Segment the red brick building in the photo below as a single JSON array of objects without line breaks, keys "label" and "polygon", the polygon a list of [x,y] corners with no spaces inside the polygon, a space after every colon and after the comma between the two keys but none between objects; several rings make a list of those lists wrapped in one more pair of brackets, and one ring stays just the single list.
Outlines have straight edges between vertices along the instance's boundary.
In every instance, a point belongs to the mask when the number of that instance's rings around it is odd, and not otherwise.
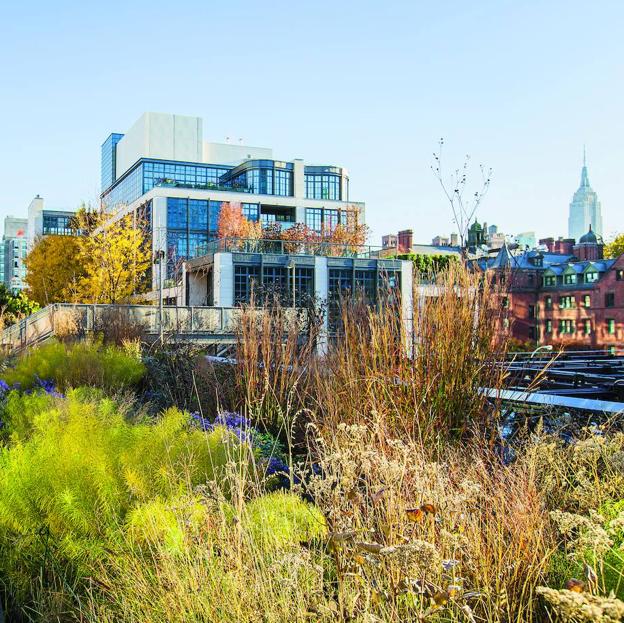
[{"label": "red brick building", "polygon": [[504,279],[508,290],[502,304],[509,308],[509,329],[514,338],[536,346],[549,344],[571,348],[598,349],[617,347],[624,348],[624,254],[614,259],[603,259],[603,245],[591,230],[578,241],[545,239],[539,242],[547,251],[534,250],[515,255],[505,245],[494,259],[477,259],[476,264],[484,271],[493,271],[493,278]]}]

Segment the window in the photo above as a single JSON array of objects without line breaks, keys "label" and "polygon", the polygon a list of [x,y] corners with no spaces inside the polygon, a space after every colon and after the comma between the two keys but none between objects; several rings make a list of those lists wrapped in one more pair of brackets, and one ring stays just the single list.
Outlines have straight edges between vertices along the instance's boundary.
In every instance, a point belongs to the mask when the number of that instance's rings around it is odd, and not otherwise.
[{"label": "window", "polygon": [[503,296],[501,300],[501,306],[503,309],[507,309],[509,306],[509,299],[507,296]]},{"label": "window", "polygon": [[528,284],[532,286],[533,284],[534,286],[535,279],[533,274],[531,272],[528,276]]},{"label": "window", "polygon": [[615,334],[615,320],[613,319],[607,319],[606,322],[607,328],[607,332],[610,334]]},{"label": "window", "polygon": [[544,278],[544,286],[547,287],[551,287],[556,286],[556,276],[552,275],[545,275]]},{"label": "window", "polygon": [[376,300],[376,288],[377,284],[376,277],[376,272],[372,270],[355,270],[355,291],[358,296],[362,297],[367,304],[373,304]]},{"label": "window", "polygon": [[329,275],[328,292],[330,300],[339,300],[340,296],[344,296],[351,291],[353,285],[352,282],[352,273],[351,269],[329,269]]},{"label": "window", "polygon": [[342,200],[341,185],[341,176],[338,174],[309,174],[305,173],[305,197],[311,199]]},{"label": "window", "polygon": [[575,274],[565,274],[564,277],[564,283],[565,285],[569,285],[576,284],[577,282],[577,275]]},{"label": "window", "polygon": [[590,308],[591,306],[591,296],[588,294],[587,294],[583,296],[583,306],[586,308]]},{"label": "window", "polygon": [[[296,305],[299,306],[306,304],[314,295],[314,269],[306,267],[295,267],[295,293]],[[291,274],[289,270],[289,275]]]},{"label": "window", "polygon": [[535,326],[530,326],[529,329],[529,339],[533,340],[537,339],[537,331]]},{"label": "window", "polygon": [[260,270],[258,266],[235,265],[234,276],[234,305],[240,305],[250,302],[252,294],[258,286],[259,280]]},{"label": "window", "polygon": [[335,229],[338,224],[343,225],[350,229],[352,226],[357,224],[357,218],[350,218],[350,213],[344,210],[329,208],[306,208],[306,225],[318,233],[325,232],[329,233]]},{"label": "window", "polygon": [[620,281],[624,280],[624,269],[617,269],[616,272],[616,280]]},{"label": "window", "polygon": [[44,211],[43,218],[43,235],[72,235],[76,232],[71,227],[73,215],[65,215],[61,214],[57,215],[53,214],[46,214]]},{"label": "window", "polygon": [[597,281],[599,276],[599,273],[595,271],[593,271],[585,273],[585,282],[588,283],[592,283]]},{"label": "window", "polygon": [[545,323],[545,332],[548,334],[552,334],[553,328],[552,320],[551,319],[547,319]]},{"label": "window", "polygon": [[589,319],[584,319],[584,326],[583,330],[585,335],[591,335],[591,320]]},{"label": "window", "polygon": [[245,217],[250,221],[258,221],[260,217],[260,208],[259,204],[253,203],[242,203],[242,212]]},{"label": "window", "polygon": [[608,292],[606,293],[605,294],[605,307],[614,307],[615,305],[615,293],[613,292]]},{"label": "window", "polygon": [[318,232],[322,231],[322,214],[323,210],[320,208],[306,208],[306,225],[311,229]]},{"label": "window", "polygon": [[265,266],[262,272],[262,284],[263,296],[270,300],[279,299],[286,303],[289,302],[289,296],[290,292],[287,291],[287,280],[286,267]]},{"label": "window", "polygon": [[559,334],[573,334],[577,331],[575,331],[574,321],[569,319],[559,320]]},{"label": "window", "polygon": [[559,307],[562,309],[571,309],[576,307],[575,298],[572,296],[564,296],[559,298]]},{"label": "window", "polygon": [[168,279],[179,275],[179,271],[182,261],[205,253],[205,246],[208,241],[215,238],[218,224],[218,218],[222,202],[168,197],[167,202],[167,239]]},{"label": "window", "polygon": [[531,318],[535,318],[536,316],[536,309],[535,305],[529,305],[528,308],[528,317]]},{"label": "window", "polygon": [[551,310],[553,309],[553,305],[552,298],[551,296],[546,296],[544,300],[544,305],[546,310]]}]

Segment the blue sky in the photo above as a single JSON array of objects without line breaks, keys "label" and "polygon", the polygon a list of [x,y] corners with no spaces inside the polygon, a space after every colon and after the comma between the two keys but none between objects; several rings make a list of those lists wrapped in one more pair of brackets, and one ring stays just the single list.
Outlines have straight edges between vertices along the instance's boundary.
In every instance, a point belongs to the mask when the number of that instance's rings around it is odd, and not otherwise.
[{"label": "blue sky", "polygon": [[494,169],[491,189],[478,216],[510,233],[536,229],[538,235],[566,235],[568,203],[579,182],[583,143],[587,144],[590,179],[602,202],[606,233],[624,230],[621,184],[624,149],[624,3],[620,1],[450,1],[425,2],[247,1],[35,2],[6,4],[0,26],[0,120],[0,215],[24,215],[31,198],[39,192],[50,207],[75,206],[83,200],[95,201],[99,191],[99,146],[111,131],[125,131],[144,110],[203,116],[205,140],[243,139],[248,144],[273,147],[276,157],[347,166],[351,176],[351,199],[367,202],[367,217],[375,244],[382,234],[411,226],[419,242],[451,230],[451,214],[429,166],[438,138],[445,137],[447,167],[460,166],[465,152]]}]

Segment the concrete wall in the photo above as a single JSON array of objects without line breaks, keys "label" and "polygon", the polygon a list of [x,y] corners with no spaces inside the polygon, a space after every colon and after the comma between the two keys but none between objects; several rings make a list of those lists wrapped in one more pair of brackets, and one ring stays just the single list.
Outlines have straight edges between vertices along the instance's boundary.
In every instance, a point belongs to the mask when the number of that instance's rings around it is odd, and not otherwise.
[{"label": "concrete wall", "polygon": [[413,296],[413,267],[411,261],[401,260],[401,300],[403,325],[405,333],[406,343],[411,355],[411,349],[413,333],[413,307],[414,303]]},{"label": "concrete wall", "polygon": [[41,235],[43,224],[42,214],[44,207],[44,199],[38,195],[31,201],[31,202],[28,208],[28,216],[27,235],[29,247],[33,245],[37,236]]},{"label": "concrete wall", "polygon": [[273,159],[273,154],[272,149],[268,148],[247,146],[238,144],[220,143],[204,142],[201,162],[213,164],[225,164],[232,165],[239,164],[241,161],[251,159]]},{"label": "concrete wall", "polygon": [[216,253],[214,256],[214,307],[232,307],[234,304],[234,270],[232,253]]},{"label": "concrete wall", "polygon": [[300,159],[295,159],[293,162],[293,193],[294,197],[303,199],[305,196],[305,170],[304,161]]},{"label": "concrete wall", "polygon": [[116,178],[124,174],[139,158],[144,157],[178,161],[201,162],[203,149],[202,138],[202,118],[164,113],[154,113],[148,112],[143,114],[118,143],[116,149]]}]

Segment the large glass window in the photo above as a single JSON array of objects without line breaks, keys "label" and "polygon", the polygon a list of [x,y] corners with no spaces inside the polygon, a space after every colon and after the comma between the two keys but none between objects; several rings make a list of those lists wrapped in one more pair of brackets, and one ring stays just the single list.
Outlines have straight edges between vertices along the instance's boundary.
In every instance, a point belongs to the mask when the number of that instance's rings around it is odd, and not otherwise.
[{"label": "large glass window", "polygon": [[306,208],[305,215],[306,213],[306,225],[311,229],[318,232],[322,231],[322,218],[323,210],[320,208]]},{"label": "large glass window", "polygon": [[299,306],[303,305],[310,301],[314,295],[314,269],[305,267],[295,267],[295,293],[296,305]]},{"label": "large glass window", "polygon": [[255,222],[259,220],[260,216],[260,208],[259,204],[255,203],[242,203],[242,212],[245,217],[249,220]]},{"label": "large glass window", "polygon": [[222,176],[221,182],[233,190],[245,191],[258,194],[285,196],[293,196],[292,188],[293,168],[292,163],[281,162],[269,160],[253,160],[244,163]]},{"label": "large glass window", "polygon": [[355,289],[356,295],[361,296],[366,304],[373,304],[376,300],[376,290],[377,286],[376,271],[372,270],[355,270]]},{"label": "large glass window", "polygon": [[234,304],[239,305],[249,303],[251,299],[252,293],[256,291],[259,283],[260,268],[257,266],[235,265],[234,274]]},{"label": "large glass window", "polygon": [[178,274],[182,261],[200,254],[204,245],[210,240],[214,239],[217,234],[219,214],[222,202],[170,197],[167,201],[167,242],[168,278],[173,278]]},{"label": "large glass window", "polygon": [[352,213],[351,219],[349,213],[345,210],[330,208],[306,208],[306,225],[318,233],[331,233],[339,224],[349,228],[358,222]]},{"label": "large glass window", "polygon": [[217,188],[220,184],[220,179],[231,167],[214,165],[184,164],[178,162],[145,160],[143,165],[144,169],[144,193],[158,185],[168,185],[204,189]]},{"label": "large glass window", "polygon": [[167,203],[167,225],[168,229],[182,229],[186,230],[188,225],[188,199],[168,198]]},{"label": "large glass window", "polygon": [[262,279],[263,291],[263,296],[269,300],[273,300],[278,299],[285,303],[287,302],[288,296],[286,268],[281,266],[265,266],[263,269]]},{"label": "large glass window", "polygon": [[44,211],[43,218],[43,235],[75,235],[75,230],[70,226],[72,225],[73,215],[59,214],[50,213],[46,214]]},{"label": "large glass window", "polygon": [[305,197],[311,199],[337,200],[336,201],[342,200],[341,185],[341,176],[338,174],[305,174]]}]

